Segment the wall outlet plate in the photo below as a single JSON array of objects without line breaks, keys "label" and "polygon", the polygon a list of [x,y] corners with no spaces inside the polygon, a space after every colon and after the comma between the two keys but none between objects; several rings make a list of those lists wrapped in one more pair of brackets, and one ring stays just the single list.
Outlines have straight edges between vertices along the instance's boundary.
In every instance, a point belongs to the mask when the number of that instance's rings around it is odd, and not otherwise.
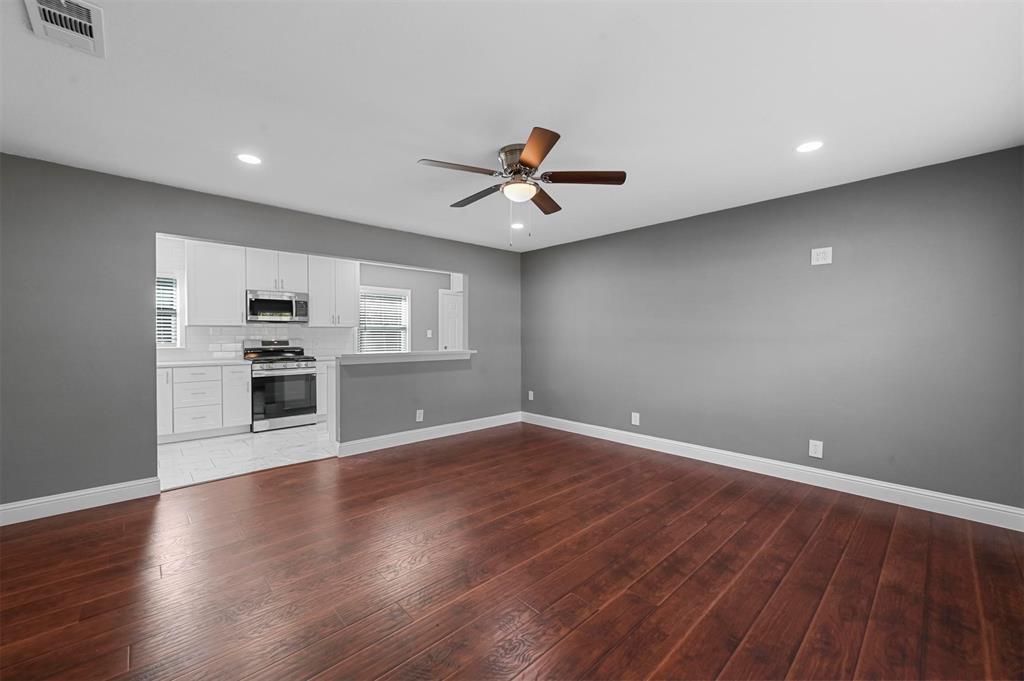
[{"label": "wall outlet plate", "polygon": [[823,457],[823,442],[815,440],[809,440],[809,449],[808,453],[810,457],[822,459]]},{"label": "wall outlet plate", "polygon": [[631,424],[634,426],[639,426],[640,422],[640,417],[639,412],[631,412]]},{"label": "wall outlet plate", "polygon": [[832,247],[823,247],[819,248],[815,248],[811,250],[811,261],[810,263],[812,266],[832,264]]},{"label": "wall outlet plate", "polygon": [[529,401],[533,401],[534,399],[534,392],[531,390],[529,390],[528,393],[528,399]]},{"label": "wall outlet plate", "polygon": [[424,410],[422,409],[417,409],[415,414],[415,418],[416,422],[422,422],[424,418]]},{"label": "wall outlet plate", "polygon": [[433,333],[432,329],[427,329],[426,332],[426,337],[428,338],[432,338],[433,334]]}]

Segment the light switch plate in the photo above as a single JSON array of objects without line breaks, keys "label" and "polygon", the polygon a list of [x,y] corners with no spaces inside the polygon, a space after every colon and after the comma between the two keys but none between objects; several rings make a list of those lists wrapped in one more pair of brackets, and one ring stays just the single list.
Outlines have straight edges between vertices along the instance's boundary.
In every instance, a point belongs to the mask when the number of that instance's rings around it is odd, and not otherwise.
[{"label": "light switch plate", "polygon": [[631,412],[631,424],[635,426],[639,426],[640,422],[640,417],[639,412]]},{"label": "light switch plate", "polygon": [[815,458],[823,459],[823,441],[809,440],[809,456]]},{"label": "light switch plate", "polygon": [[426,337],[428,338],[432,338],[433,334],[432,329],[427,329],[426,332]]},{"label": "light switch plate", "polygon": [[528,393],[528,399],[529,401],[533,401],[534,399],[534,392],[531,390],[529,390]]},{"label": "light switch plate", "polygon": [[415,418],[416,422],[422,422],[424,418],[424,410],[422,409],[417,409],[416,411]]},{"label": "light switch plate", "polygon": [[811,264],[812,266],[832,264],[832,247],[822,247],[820,248],[815,248],[811,250]]}]

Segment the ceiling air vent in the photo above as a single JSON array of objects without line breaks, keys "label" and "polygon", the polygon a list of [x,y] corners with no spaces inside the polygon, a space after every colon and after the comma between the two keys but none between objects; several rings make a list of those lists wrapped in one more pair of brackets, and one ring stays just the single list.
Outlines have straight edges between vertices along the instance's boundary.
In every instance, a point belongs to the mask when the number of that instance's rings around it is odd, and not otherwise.
[{"label": "ceiling air vent", "polygon": [[105,57],[105,50],[103,35],[102,9],[85,2],[73,0],[25,0],[32,28],[37,36],[98,57]]}]

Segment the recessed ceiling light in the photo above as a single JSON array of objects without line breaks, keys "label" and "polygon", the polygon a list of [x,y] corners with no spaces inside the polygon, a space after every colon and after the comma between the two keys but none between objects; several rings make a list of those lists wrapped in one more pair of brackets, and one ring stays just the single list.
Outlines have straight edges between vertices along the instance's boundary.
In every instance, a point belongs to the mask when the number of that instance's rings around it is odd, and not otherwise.
[{"label": "recessed ceiling light", "polygon": [[238,160],[244,163],[252,165],[258,165],[262,163],[261,157],[246,153],[242,153],[235,156]]},{"label": "recessed ceiling light", "polygon": [[796,151],[801,153],[805,153],[815,151],[819,149],[823,146],[823,142],[819,140],[811,140],[803,143],[796,147]]},{"label": "recessed ceiling light", "polygon": [[524,223],[514,222],[510,224],[511,228],[516,230],[520,230],[524,228]]}]

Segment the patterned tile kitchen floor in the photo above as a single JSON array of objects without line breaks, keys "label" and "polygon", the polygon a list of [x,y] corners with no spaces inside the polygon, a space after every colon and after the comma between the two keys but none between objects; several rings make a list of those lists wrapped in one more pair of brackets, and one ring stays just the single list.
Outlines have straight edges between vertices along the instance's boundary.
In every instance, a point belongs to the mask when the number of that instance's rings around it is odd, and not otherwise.
[{"label": "patterned tile kitchen floor", "polygon": [[249,433],[175,443],[158,445],[158,473],[162,490],[166,490],[270,468],[335,456],[335,449],[329,438],[326,423],[258,433]]}]

